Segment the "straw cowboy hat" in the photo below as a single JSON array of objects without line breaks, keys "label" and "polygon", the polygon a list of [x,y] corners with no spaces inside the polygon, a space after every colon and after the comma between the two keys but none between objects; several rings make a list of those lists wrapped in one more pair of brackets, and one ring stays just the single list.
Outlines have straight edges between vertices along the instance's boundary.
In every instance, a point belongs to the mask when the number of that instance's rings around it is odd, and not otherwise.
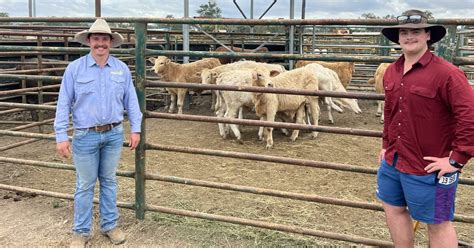
[{"label": "straw cowboy hat", "polygon": [[382,29],[382,34],[391,41],[399,44],[399,28],[418,29],[423,29],[427,28],[430,32],[430,39],[428,42],[430,45],[437,42],[443,38],[446,33],[446,29],[441,25],[432,24],[428,24],[428,19],[425,13],[419,10],[408,10],[403,12],[401,16],[397,17],[399,25],[394,26],[386,27]]},{"label": "straw cowboy hat", "polygon": [[111,46],[114,47],[120,46],[123,42],[124,40],[123,36],[116,32],[112,33],[110,28],[106,21],[104,19],[98,18],[92,25],[89,29],[90,30],[85,30],[80,32],[75,35],[75,40],[81,43],[81,44],[89,46],[90,45],[88,41],[87,40],[89,34],[98,33],[103,34],[107,34],[111,35],[112,39],[111,42]]}]

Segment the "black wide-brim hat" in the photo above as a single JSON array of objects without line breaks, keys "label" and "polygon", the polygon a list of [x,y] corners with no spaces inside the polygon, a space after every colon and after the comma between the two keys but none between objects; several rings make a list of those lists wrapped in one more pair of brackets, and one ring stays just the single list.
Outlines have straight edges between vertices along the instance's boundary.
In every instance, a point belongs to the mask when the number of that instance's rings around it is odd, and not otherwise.
[{"label": "black wide-brim hat", "polygon": [[395,43],[399,44],[399,29],[401,28],[416,29],[422,29],[429,28],[430,32],[430,43],[432,44],[437,42],[442,39],[445,35],[446,34],[446,30],[443,26],[439,25],[433,25],[420,23],[416,24],[412,23],[406,23],[408,24],[404,24],[395,26],[387,27],[382,29],[382,33],[386,38]]},{"label": "black wide-brim hat", "polygon": [[401,15],[410,16],[415,15],[419,15],[423,17],[418,23],[411,23],[413,22],[406,23],[402,21],[398,23],[399,25],[387,27],[383,28],[381,32],[386,38],[395,43],[399,44],[399,31],[401,28],[412,29],[425,29],[427,28],[430,32],[430,39],[429,43],[432,44],[437,42],[443,38],[446,34],[446,30],[444,26],[435,24],[427,24],[428,19],[424,13],[418,10],[408,10]]}]

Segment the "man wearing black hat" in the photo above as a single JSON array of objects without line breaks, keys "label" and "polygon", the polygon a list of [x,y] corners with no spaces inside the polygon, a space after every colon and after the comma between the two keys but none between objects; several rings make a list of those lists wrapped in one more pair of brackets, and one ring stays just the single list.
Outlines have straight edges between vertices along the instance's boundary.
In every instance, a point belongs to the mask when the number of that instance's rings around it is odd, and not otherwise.
[{"label": "man wearing black hat", "polygon": [[381,164],[377,177],[377,197],[382,200],[391,237],[396,247],[414,247],[414,237],[411,218],[428,224],[430,247],[457,247],[457,239],[455,230],[451,222],[454,216],[455,196],[460,171],[474,154],[474,93],[464,73],[452,64],[436,56],[429,50],[429,46],[442,39],[446,33],[446,29],[440,25],[430,25],[425,14],[418,10],[408,10],[398,17],[399,25],[382,29],[383,35],[393,42],[400,44],[403,54],[398,60],[389,66],[384,76],[385,97],[383,143],[379,158]]}]

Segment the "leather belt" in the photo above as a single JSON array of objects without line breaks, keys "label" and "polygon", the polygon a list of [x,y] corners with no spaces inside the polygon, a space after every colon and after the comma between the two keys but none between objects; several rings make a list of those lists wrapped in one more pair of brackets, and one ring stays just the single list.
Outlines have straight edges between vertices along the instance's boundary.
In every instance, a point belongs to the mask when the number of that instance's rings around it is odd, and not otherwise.
[{"label": "leather belt", "polygon": [[113,123],[104,125],[91,127],[87,128],[84,129],[86,130],[94,131],[100,133],[101,133],[109,131],[115,127],[121,124],[121,122],[116,122],[118,123]]}]

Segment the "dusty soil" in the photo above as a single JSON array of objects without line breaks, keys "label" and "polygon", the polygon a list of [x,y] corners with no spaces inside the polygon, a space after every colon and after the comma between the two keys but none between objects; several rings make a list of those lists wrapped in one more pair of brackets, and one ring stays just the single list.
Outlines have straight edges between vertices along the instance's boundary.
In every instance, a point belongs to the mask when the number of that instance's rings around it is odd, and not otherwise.
[{"label": "dusty soil", "polygon": [[[318,230],[356,235],[369,238],[389,240],[388,230],[385,225],[383,213],[366,210],[242,193],[152,181],[147,181],[146,188],[147,203],[155,205],[299,226]],[[289,165],[148,150],[146,171],[156,174],[235,184],[329,197],[354,201],[375,202],[375,176],[371,175]],[[149,119],[147,123],[147,142],[151,143],[245,152],[350,164],[374,168],[378,167],[376,158],[381,144],[380,139],[347,135],[321,133],[317,139],[311,139],[309,133],[303,133],[295,143],[276,130],[274,136],[275,148],[267,151],[263,142],[257,140],[257,127],[242,127],[244,144],[240,144],[233,139],[223,140],[218,133],[217,125],[212,123]],[[121,209],[120,224],[127,233],[128,241],[122,246],[189,247],[254,247],[336,245],[350,245],[350,243],[223,223],[151,212],[147,212],[145,220],[138,221],[131,210]],[[10,247],[49,246],[67,246],[71,237],[72,215],[72,202],[48,197],[19,194],[0,190],[0,245]],[[0,183],[71,194],[74,192],[75,180],[73,172],[4,163],[0,163]],[[375,130],[383,129],[375,114],[376,105],[372,102],[360,101],[363,112],[360,116],[350,112],[334,113],[335,126]],[[72,163],[56,156],[54,142],[45,140],[2,152],[2,156],[44,161]],[[460,185],[457,197],[457,214],[474,216],[474,207],[472,186]],[[134,183],[132,179],[119,177],[119,201],[134,202]],[[455,223],[460,239],[474,243],[474,224]],[[212,115],[207,100],[196,100],[188,113]],[[118,169],[125,170],[134,170],[134,153],[125,149]],[[95,226],[91,243],[94,247],[111,245]],[[417,235],[417,246],[427,247],[425,226],[421,225]],[[0,143],[5,145],[24,139],[13,137],[0,137]],[[474,178],[474,171],[468,166],[462,178]],[[320,124],[327,125],[327,116],[323,109]],[[13,127],[2,124],[3,129]],[[97,210],[95,224],[97,225]]]}]

